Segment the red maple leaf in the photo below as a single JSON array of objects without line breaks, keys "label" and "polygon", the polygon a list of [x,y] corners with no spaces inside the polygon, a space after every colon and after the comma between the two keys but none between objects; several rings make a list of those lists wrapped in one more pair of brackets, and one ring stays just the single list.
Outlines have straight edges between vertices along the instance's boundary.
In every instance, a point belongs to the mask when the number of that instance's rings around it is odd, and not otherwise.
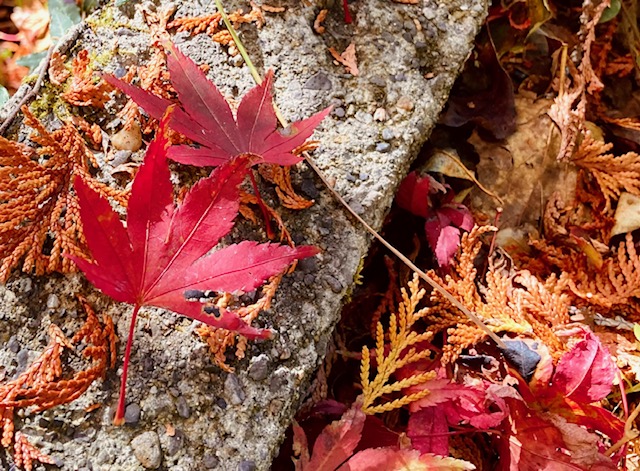
[{"label": "red maple leaf", "polygon": [[339,419],[326,426],[315,441],[311,456],[309,455],[307,438],[303,429],[295,421],[293,426],[294,438],[294,451],[299,458],[295,463],[295,471],[374,471],[378,470],[397,471],[412,469],[419,469],[460,471],[476,469],[473,465],[465,461],[437,456],[430,453],[421,454],[419,450],[401,449],[397,446],[388,446],[376,448],[368,448],[354,453],[362,437],[363,430],[367,416],[361,411],[361,403],[356,402]]},{"label": "red maple leaf", "polygon": [[147,150],[144,162],[134,180],[128,207],[126,228],[106,200],[102,198],[79,177],[74,181],[80,204],[80,211],[88,246],[95,261],[91,262],[77,257],[72,258],[93,284],[116,301],[135,304],[125,354],[120,397],[114,422],[118,424],[123,422],[126,378],[131,347],[138,311],[141,306],[153,306],[165,308],[213,326],[234,331],[251,338],[269,336],[269,331],[251,327],[234,314],[227,311],[209,315],[203,311],[203,304],[185,299],[185,291],[205,289],[228,292],[250,291],[261,285],[267,278],[281,272],[294,260],[314,255],[318,250],[312,246],[292,247],[246,241],[208,253],[232,229],[239,207],[239,185],[244,179],[252,162],[251,157],[245,156],[232,159],[219,167],[207,178],[201,179],[187,194],[179,207],[174,207],[167,157],[168,139],[165,131],[168,117],[162,121],[156,137]]},{"label": "red maple leaf", "polygon": [[[293,123],[281,133],[277,129],[277,120],[271,92],[273,72],[269,71],[261,85],[256,86],[244,96],[234,117],[228,103],[218,89],[192,60],[180,52],[174,44],[168,44],[167,64],[172,85],[177,92],[180,106],[172,115],[170,127],[202,146],[201,147],[175,146],[169,150],[169,158],[182,163],[198,166],[217,166],[238,155],[249,154],[260,156],[252,164],[265,162],[283,165],[291,165],[301,161],[292,151],[310,137],[316,126],[330,113],[330,107],[304,120]],[[172,102],[106,74],[104,79],[127,94],[153,118],[160,120]]]},{"label": "red maple leaf", "polygon": [[562,417],[569,422],[584,426],[591,430],[596,430],[608,436],[615,442],[621,438],[624,432],[624,423],[610,412],[595,403],[603,399],[611,392],[617,368],[608,350],[604,348],[597,337],[589,329],[580,326],[569,333],[579,335],[583,338],[575,343],[570,351],[564,354],[557,364],[555,371],[552,376],[552,368],[545,365],[550,361],[542,361],[538,368],[543,373],[534,375],[534,379],[527,385],[524,381],[520,381],[519,389],[522,396],[531,408],[542,411],[549,411]]},{"label": "red maple leaf", "polygon": [[[472,215],[464,205],[453,202],[454,193],[428,175],[421,177],[415,171],[406,176],[400,186],[396,198],[398,205],[402,208],[418,216],[425,218],[425,234],[428,242],[436,257],[439,267],[448,266],[460,246],[461,229],[467,231],[471,230],[474,223]],[[440,192],[445,193],[443,198],[436,198],[435,195]]]}]

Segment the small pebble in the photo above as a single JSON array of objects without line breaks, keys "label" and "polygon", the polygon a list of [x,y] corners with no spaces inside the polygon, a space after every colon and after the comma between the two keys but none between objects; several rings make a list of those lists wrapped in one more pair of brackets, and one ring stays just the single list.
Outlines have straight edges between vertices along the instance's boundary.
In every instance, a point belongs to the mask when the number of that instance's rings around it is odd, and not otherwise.
[{"label": "small pebble", "polygon": [[21,349],[17,354],[17,358],[18,368],[26,366],[29,360],[29,351],[26,349]]},{"label": "small pebble", "polygon": [[413,101],[409,98],[405,96],[401,97],[400,97],[396,104],[396,106],[400,109],[407,111],[411,111],[412,110],[414,106]]},{"label": "small pebble", "polygon": [[359,173],[359,179],[363,181],[364,181],[368,180],[369,176],[367,173],[361,173],[363,172]]},{"label": "small pebble", "polygon": [[386,121],[388,118],[387,112],[384,108],[380,107],[379,109],[378,107],[374,113],[373,118],[375,121],[382,122]]},{"label": "small pebble", "polygon": [[48,309],[57,309],[60,305],[60,301],[58,297],[55,293],[52,293],[48,296],[46,305]]},{"label": "small pebble", "polygon": [[249,377],[255,381],[261,381],[265,379],[268,375],[268,368],[269,358],[266,354],[262,354],[258,356],[253,358],[250,365],[248,369],[248,373]]},{"label": "small pebble", "polygon": [[273,375],[272,375],[269,386],[270,391],[274,393],[277,392],[282,392],[289,382],[288,376],[288,372],[285,370],[279,370]]},{"label": "small pebble", "polygon": [[334,108],[333,113],[334,115],[339,118],[343,118],[346,114],[346,113],[344,109],[345,108],[339,107],[335,109]]},{"label": "small pebble", "polygon": [[316,277],[315,276],[310,274],[305,274],[303,280],[304,284],[308,287],[312,287],[314,286],[316,281]]},{"label": "small pebble", "polygon": [[241,461],[238,467],[238,471],[255,471],[256,469],[256,465],[254,461],[246,460],[242,460],[244,461]]},{"label": "small pebble", "polygon": [[393,77],[395,81],[404,81],[406,80],[406,76],[404,73],[400,73],[393,76]]},{"label": "small pebble", "polygon": [[223,410],[225,410],[227,407],[227,403],[223,398],[219,398],[216,400],[216,404]]},{"label": "small pebble", "polygon": [[349,172],[346,176],[346,180],[350,182],[355,182],[357,180],[355,176],[350,173]]},{"label": "small pebble", "polygon": [[208,453],[206,453],[203,458],[203,463],[206,469],[217,469],[219,465],[219,461],[217,457],[215,455]]},{"label": "small pebble", "polygon": [[336,278],[331,275],[325,275],[324,279],[326,283],[335,294],[341,293],[343,286],[341,282]]},{"label": "small pebble", "polygon": [[32,289],[33,283],[31,279],[32,278],[25,278],[20,281],[20,290],[25,293],[29,293]]},{"label": "small pebble", "polygon": [[378,75],[373,75],[375,76],[370,77],[369,82],[374,85],[378,86],[383,87],[386,85],[386,81],[382,76]]},{"label": "small pebble", "polygon": [[376,143],[376,151],[378,152],[385,153],[389,152],[390,148],[391,147],[389,143],[386,142]]},{"label": "small pebble", "polygon": [[316,90],[320,90],[327,91],[332,89],[332,83],[328,75],[323,72],[318,72],[307,80],[303,86],[304,89]]},{"label": "small pebble", "polygon": [[402,35],[403,39],[406,39],[404,40],[410,43],[413,42],[413,34],[412,34],[408,32],[404,32]]},{"label": "small pebble", "polygon": [[17,339],[16,336],[11,336],[8,342],[7,341],[7,346],[11,352],[15,354],[16,352],[17,354],[20,349],[20,344]]},{"label": "small pebble", "polygon": [[144,467],[148,469],[157,469],[160,467],[162,460],[162,454],[159,437],[155,431],[147,431],[135,437],[131,442],[131,447],[135,456],[142,465]]},{"label": "small pebble", "polygon": [[118,150],[126,150],[134,152],[140,149],[142,145],[142,136],[140,126],[135,122],[128,128],[124,128],[111,136],[111,143],[114,148]]},{"label": "small pebble", "polygon": [[318,260],[314,257],[310,257],[301,260],[298,262],[297,269],[301,271],[306,273],[315,272],[318,270]]},{"label": "small pebble", "polygon": [[301,191],[308,197],[313,199],[318,198],[320,194],[313,180],[309,178],[305,178],[302,182],[300,186]]},{"label": "small pebble", "polygon": [[384,128],[382,131],[381,135],[383,140],[388,141],[390,141],[394,139],[395,138],[395,134],[392,130],[388,128]]},{"label": "small pebble", "polygon": [[184,396],[180,396],[177,401],[176,407],[179,415],[181,417],[187,419],[190,417],[190,408]]},{"label": "small pebble", "polygon": [[114,154],[113,158],[110,163],[113,167],[116,167],[123,164],[127,162],[132,153],[132,151],[128,150],[119,150],[114,153]]},{"label": "small pebble", "polygon": [[114,76],[117,78],[122,78],[127,73],[127,69],[126,68],[122,66],[118,66],[115,70],[114,72]]},{"label": "small pebble", "polygon": [[139,421],[141,413],[141,407],[136,403],[131,403],[126,406],[124,417],[125,423],[131,424],[136,423]]},{"label": "small pebble", "polygon": [[373,120],[373,117],[371,113],[361,112],[363,111],[357,111],[355,117],[359,122],[366,124],[370,124]]},{"label": "small pebble", "polygon": [[183,432],[179,430],[176,430],[174,435],[169,438],[169,442],[167,448],[167,455],[172,456],[176,454],[183,446],[185,437]]},{"label": "small pebble", "polygon": [[234,405],[239,405],[243,402],[245,398],[245,394],[238,378],[235,374],[228,374],[227,378],[225,379],[224,388],[226,396],[229,398],[229,402]]}]

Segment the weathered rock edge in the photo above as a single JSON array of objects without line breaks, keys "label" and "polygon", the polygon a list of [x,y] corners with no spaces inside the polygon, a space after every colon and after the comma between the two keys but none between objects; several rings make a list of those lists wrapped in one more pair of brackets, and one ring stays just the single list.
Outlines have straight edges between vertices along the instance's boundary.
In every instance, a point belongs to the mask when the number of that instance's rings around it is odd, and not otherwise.
[{"label": "weathered rock edge", "polygon": [[[296,185],[317,201],[311,209],[300,212],[281,211],[296,241],[318,245],[323,253],[314,260],[302,262],[297,271],[283,282],[273,308],[260,319],[277,333],[275,340],[251,345],[245,360],[235,363],[236,372],[228,375],[213,366],[190,321],[158,309],[143,309],[138,325],[128,388],[133,423],[117,428],[111,425],[112,408],[118,398],[118,375],[111,372],[103,384],[95,384],[82,398],[67,406],[19,420],[18,426],[42,449],[60,460],[63,469],[124,470],[149,469],[196,470],[204,469],[241,470],[267,470],[314,371],[322,359],[342,304],[370,242],[364,231],[345,214],[306,166],[301,165],[296,174]],[[418,5],[400,5],[388,0],[355,0],[351,4],[356,23],[344,26],[341,9],[329,14],[325,36],[317,36],[311,28],[319,6],[293,0],[281,1],[287,12],[267,17],[267,24],[260,30],[245,25],[242,38],[260,71],[274,68],[276,102],[289,121],[306,117],[332,103],[337,108],[314,135],[322,145],[312,156],[352,207],[375,227],[379,227],[402,177],[430,132],[486,14],[487,0],[427,1]],[[19,373],[43,349],[47,324],[54,322],[72,336],[83,319],[74,293],[85,293],[98,311],[113,315],[120,335],[125,337],[132,307],[113,303],[89,287],[80,275],[33,278],[16,274],[0,292],[0,370],[8,379]],[[95,59],[95,68],[110,71],[132,64],[144,63],[149,37],[140,11],[127,4],[121,11],[109,4],[90,17],[88,23],[69,34],[63,46],[73,54],[87,48]],[[253,85],[247,69],[204,35],[193,37],[178,33],[173,40],[197,62],[210,64],[209,75],[227,96],[240,96]],[[326,47],[344,50],[351,40],[356,46],[360,75],[354,78],[332,62]],[[177,1],[176,17],[212,13],[211,2]],[[95,119],[107,130],[113,117],[97,115]],[[83,408],[99,401],[106,406],[87,414]],[[10,458],[0,453],[0,468],[9,469]],[[46,83],[41,96],[51,97],[56,90]],[[225,2],[230,11],[249,2]],[[242,223],[235,233],[236,237],[252,229]],[[385,113],[389,119],[383,122],[375,120]],[[54,112],[48,119],[55,126]]]}]

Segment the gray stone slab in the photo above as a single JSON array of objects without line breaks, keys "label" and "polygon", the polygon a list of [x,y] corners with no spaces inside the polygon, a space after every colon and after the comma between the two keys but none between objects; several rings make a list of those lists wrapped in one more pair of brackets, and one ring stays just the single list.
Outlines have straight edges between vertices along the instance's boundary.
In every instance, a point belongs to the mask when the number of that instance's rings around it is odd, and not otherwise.
[{"label": "gray stone slab", "polygon": [[[319,246],[323,252],[284,280],[272,309],[259,320],[276,331],[274,340],[250,344],[245,360],[234,363],[236,373],[226,373],[213,366],[203,345],[194,334],[191,321],[158,309],[141,310],[129,376],[127,425],[113,428],[110,418],[117,398],[119,373],[110,372],[105,381],[94,384],[86,395],[71,404],[21,419],[18,425],[38,446],[64,463],[61,469],[128,470],[143,469],[143,462],[153,469],[191,470],[212,469],[267,469],[324,353],[343,302],[370,241],[365,232],[340,208],[309,169],[302,163],[295,171],[295,184],[316,199],[316,205],[301,212],[281,211],[295,239]],[[319,6],[296,0],[281,1],[287,12],[268,16],[264,28],[243,27],[243,39],[260,70],[274,69],[276,102],[288,120],[304,118],[332,103],[337,108],[315,133],[322,145],[312,156],[350,205],[375,227],[379,227],[391,203],[396,188],[432,128],[486,13],[486,0],[420,1],[418,5],[401,5],[388,0],[358,0],[351,2],[356,23],[346,27],[339,7],[329,15],[325,36],[316,35],[311,28]],[[81,275],[30,278],[16,274],[0,293],[0,366],[9,379],[17,371],[19,360],[31,360],[44,348],[46,326],[53,321],[71,335],[81,323],[74,294],[82,291],[99,311],[113,315],[120,336],[125,339],[132,307],[113,303],[88,286]],[[121,10],[105,5],[69,43],[72,54],[85,47],[104,60],[105,71],[144,61],[149,38],[140,11],[130,3]],[[240,96],[253,85],[248,70],[207,37],[178,34],[173,40],[197,62],[210,64],[210,76],[226,95]],[[360,75],[354,78],[334,63],[326,49],[331,46],[342,51],[352,40],[356,46]],[[213,12],[212,1],[178,1],[176,17]],[[98,401],[105,406],[88,414],[83,408]],[[166,433],[167,423],[177,430],[172,437]],[[246,2],[225,2],[229,10]],[[10,462],[0,452],[0,468]],[[52,293],[58,301],[46,307]]]}]

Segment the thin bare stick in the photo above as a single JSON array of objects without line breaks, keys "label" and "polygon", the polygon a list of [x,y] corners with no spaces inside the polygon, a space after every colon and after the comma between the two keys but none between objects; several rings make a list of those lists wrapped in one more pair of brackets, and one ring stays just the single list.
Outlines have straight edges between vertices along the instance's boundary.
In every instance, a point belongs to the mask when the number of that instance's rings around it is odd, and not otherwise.
[{"label": "thin bare stick", "polygon": [[473,173],[460,161],[458,157],[447,151],[443,149],[441,149],[438,151],[448,158],[465,173],[470,180],[482,191],[489,196],[495,199],[500,205],[504,206],[504,201],[495,193],[491,191],[486,188],[478,181]]},{"label": "thin bare stick", "polygon": [[[490,330],[478,316],[467,308],[442,286],[431,277],[419,268],[409,259],[388,242],[353,210],[339,193],[332,188],[324,174],[317,166],[306,152],[303,153],[305,161],[315,172],[335,199],[373,236],[412,270],[416,273],[429,285],[463,313],[492,339],[500,348],[505,349],[506,345],[494,332]],[[232,24],[228,19],[220,0],[215,0],[218,10],[222,16],[226,26],[235,42],[256,83],[260,84],[262,80],[257,70],[248,56],[245,49],[235,31]],[[276,114],[281,125],[286,128],[289,124],[279,111],[274,103]]]},{"label": "thin bare stick", "polygon": [[41,87],[48,70],[50,60],[54,50],[53,44],[48,50],[47,54],[41,63],[41,67],[36,82],[29,92],[26,93],[20,101],[16,104],[0,127],[0,136],[3,136],[11,124],[22,107],[24,105],[32,99],[38,92]]},{"label": "thin bare stick", "polygon": [[480,328],[501,348],[506,348],[505,344],[495,333],[490,330],[476,314],[472,312],[453,296],[446,289],[418,267],[409,259],[381,236],[349,206],[339,193],[336,192],[328,182],[323,173],[307,155],[305,155],[305,161],[317,174],[327,188],[332,194],[366,230],[404,263],[416,273],[436,291],[462,312],[474,323]]}]

